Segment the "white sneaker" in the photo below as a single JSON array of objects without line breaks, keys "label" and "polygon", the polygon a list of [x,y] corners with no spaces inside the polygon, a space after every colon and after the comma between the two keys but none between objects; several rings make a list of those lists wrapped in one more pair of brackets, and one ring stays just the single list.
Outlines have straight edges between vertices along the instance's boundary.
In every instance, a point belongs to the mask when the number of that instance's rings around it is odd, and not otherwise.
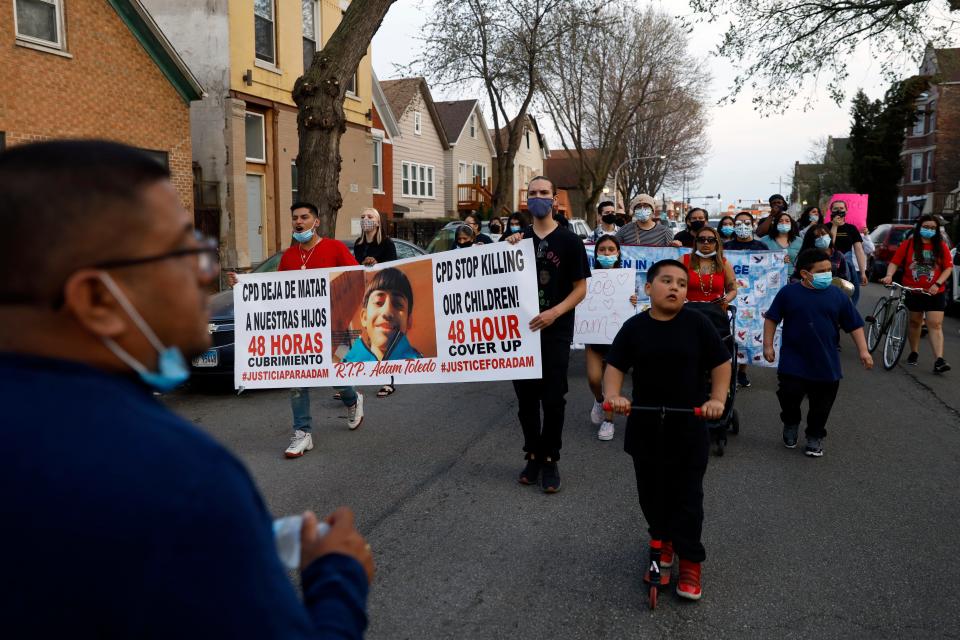
[{"label": "white sneaker", "polygon": [[288,447],[285,452],[285,457],[292,458],[304,456],[305,451],[313,450],[312,436],[310,433],[300,430],[296,430]]},{"label": "white sneaker", "polygon": [[602,403],[595,401],[592,408],[590,413],[591,421],[594,425],[599,425],[603,422],[604,418],[604,412],[603,408]]},{"label": "white sneaker", "polygon": [[359,393],[358,392],[356,404],[352,407],[348,407],[348,427],[351,431],[357,429],[362,423],[364,414],[363,409],[363,394]]},{"label": "white sneaker", "polygon": [[600,427],[597,435],[598,439],[604,441],[608,441],[613,439],[615,430],[614,423],[609,421],[604,421]]}]

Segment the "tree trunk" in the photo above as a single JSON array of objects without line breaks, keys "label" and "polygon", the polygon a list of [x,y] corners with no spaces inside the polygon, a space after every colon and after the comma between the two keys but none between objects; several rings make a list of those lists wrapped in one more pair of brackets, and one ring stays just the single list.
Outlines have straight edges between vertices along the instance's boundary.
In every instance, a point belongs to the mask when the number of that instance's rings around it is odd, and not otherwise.
[{"label": "tree trunk", "polygon": [[343,106],[348,81],[352,78],[388,10],[395,0],[353,0],[335,31],[323,49],[314,55],[311,67],[296,81],[292,95],[298,107],[299,150],[297,159],[299,196],[303,200],[315,204],[319,211],[321,237],[335,236],[337,215],[343,201],[339,188],[341,164],[340,142],[347,125]]}]

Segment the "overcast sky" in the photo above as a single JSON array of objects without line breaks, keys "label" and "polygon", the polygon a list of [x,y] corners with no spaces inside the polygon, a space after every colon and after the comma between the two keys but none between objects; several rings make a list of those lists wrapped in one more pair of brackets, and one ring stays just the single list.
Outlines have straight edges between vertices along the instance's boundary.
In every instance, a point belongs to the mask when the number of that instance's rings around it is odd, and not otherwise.
[{"label": "overcast sky", "polygon": [[[780,188],[778,181],[783,180],[782,192],[789,198],[788,176],[795,161],[807,162],[812,140],[829,135],[840,137],[848,135],[850,119],[848,103],[838,107],[827,98],[825,90],[821,88],[817,92],[821,97],[812,109],[804,112],[798,107],[781,116],[760,117],[752,108],[752,94],[744,93],[733,106],[711,106],[711,123],[706,134],[710,148],[699,183],[691,189],[692,195],[721,194],[724,206],[739,199],[765,198]],[[428,15],[429,0],[398,0],[391,8],[373,42],[373,67],[381,79],[398,77],[395,65],[405,65],[414,60],[421,45],[417,38]],[[872,98],[881,96],[884,88],[877,65],[871,63],[869,51],[863,50],[851,61],[848,93],[852,95],[861,86]],[[715,105],[728,86],[735,73],[725,59],[711,56],[708,63],[713,79],[708,91],[710,105]],[[722,26],[697,26],[691,36],[692,52],[704,57],[719,42]],[[672,15],[689,14],[689,5],[683,0],[666,0],[655,4]],[[435,99],[482,98],[482,95],[454,95],[436,92]],[[914,73],[918,65],[911,63],[904,65],[907,73]],[[716,200],[700,203],[710,203],[710,211],[716,211]]]}]

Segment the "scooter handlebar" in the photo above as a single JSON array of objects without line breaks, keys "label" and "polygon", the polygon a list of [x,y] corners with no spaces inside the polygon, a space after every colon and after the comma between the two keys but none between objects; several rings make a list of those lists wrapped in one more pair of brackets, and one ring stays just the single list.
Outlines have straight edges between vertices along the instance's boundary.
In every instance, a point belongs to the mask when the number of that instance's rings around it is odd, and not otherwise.
[{"label": "scooter handlebar", "polygon": [[[703,417],[703,412],[701,407],[685,408],[661,407],[641,406],[632,405],[630,410],[659,412],[668,413],[693,413],[694,416],[699,418]],[[602,406],[605,411],[612,411],[613,407],[611,403],[607,401],[605,401]]]}]

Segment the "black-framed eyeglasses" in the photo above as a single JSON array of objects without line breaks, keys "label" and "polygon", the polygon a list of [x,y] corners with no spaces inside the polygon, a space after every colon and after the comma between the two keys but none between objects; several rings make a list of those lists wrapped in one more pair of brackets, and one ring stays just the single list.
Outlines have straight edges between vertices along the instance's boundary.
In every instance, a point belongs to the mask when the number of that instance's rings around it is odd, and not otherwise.
[{"label": "black-framed eyeglasses", "polygon": [[103,261],[90,266],[94,268],[101,269],[114,269],[141,265],[166,260],[191,256],[195,256],[197,269],[200,275],[205,277],[215,275],[219,269],[219,255],[218,244],[216,240],[195,230],[194,236],[198,246],[176,250],[160,254],[136,258],[129,258]]},{"label": "black-framed eyeglasses", "polygon": [[698,237],[696,242],[703,244],[716,244],[718,239],[711,237],[703,236],[705,237]]}]

